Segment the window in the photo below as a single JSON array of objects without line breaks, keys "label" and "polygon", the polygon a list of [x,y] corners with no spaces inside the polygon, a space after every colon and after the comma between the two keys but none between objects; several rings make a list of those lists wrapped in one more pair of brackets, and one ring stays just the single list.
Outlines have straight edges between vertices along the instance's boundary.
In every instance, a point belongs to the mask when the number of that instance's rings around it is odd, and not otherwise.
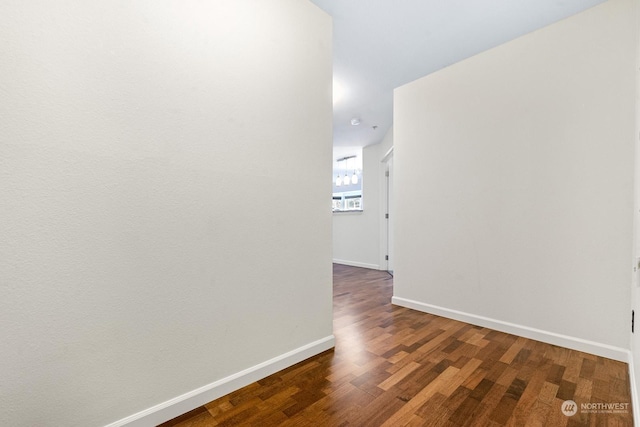
[{"label": "window", "polygon": [[355,191],[348,191],[336,193],[333,194],[333,211],[359,211],[363,210],[362,199],[362,190],[357,190]]}]

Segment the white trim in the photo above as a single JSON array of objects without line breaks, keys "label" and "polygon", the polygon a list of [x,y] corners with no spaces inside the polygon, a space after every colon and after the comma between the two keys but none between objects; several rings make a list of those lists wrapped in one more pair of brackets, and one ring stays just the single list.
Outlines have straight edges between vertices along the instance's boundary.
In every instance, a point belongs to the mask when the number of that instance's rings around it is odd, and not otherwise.
[{"label": "white trim", "polygon": [[335,347],[335,338],[333,334],[324,338],[293,350],[237,373],[194,390],[122,419],[108,425],[105,427],[145,427],[157,425],[181,415],[218,398],[313,356]]},{"label": "white trim", "polygon": [[389,158],[390,158],[393,153],[394,149],[393,145],[384,155],[381,160],[382,163],[386,163]]},{"label": "white trim", "polygon": [[333,259],[333,263],[338,264],[349,266],[364,268],[371,269],[380,270],[380,266],[376,264],[362,263],[362,262],[337,259]]},{"label": "white trim", "polygon": [[516,335],[531,339],[576,350],[628,363],[630,358],[629,354],[629,350],[622,348],[569,336],[494,319],[437,306],[394,296],[392,299],[393,304],[436,315]]}]

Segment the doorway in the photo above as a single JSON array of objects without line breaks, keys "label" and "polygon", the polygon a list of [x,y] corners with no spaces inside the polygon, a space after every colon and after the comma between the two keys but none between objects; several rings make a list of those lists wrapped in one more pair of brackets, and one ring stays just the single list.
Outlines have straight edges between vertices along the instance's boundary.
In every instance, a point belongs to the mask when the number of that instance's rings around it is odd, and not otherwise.
[{"label": "doorway", "polygon": [[383,164],[385,188],[384,207],[384,235],[386,244],[384,246],[385,253],[384,258],[386,269],[392,277],[394,273],[394,231],[393,186],[393,146],[385,155],[382,160]]}]

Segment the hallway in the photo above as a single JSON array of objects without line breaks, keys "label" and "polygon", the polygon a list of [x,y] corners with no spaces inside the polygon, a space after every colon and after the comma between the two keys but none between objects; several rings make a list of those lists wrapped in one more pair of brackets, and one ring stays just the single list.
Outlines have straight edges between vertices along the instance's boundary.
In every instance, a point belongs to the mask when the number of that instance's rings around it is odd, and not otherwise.
[{"label": "hallway", "polygon": [[[325,352],[212,402],[162,425],[166,427],[241,426],[480,426],[524,426],[633,425],[627,364],[391,305],[392,278],[385,272],[334,264],[334,331],[336,338],[335,350]],[[565,416],[560,408],[567,399],[577,403],[575,416]],[[606,409],[603,404],[615,405],[615,409]]]}]

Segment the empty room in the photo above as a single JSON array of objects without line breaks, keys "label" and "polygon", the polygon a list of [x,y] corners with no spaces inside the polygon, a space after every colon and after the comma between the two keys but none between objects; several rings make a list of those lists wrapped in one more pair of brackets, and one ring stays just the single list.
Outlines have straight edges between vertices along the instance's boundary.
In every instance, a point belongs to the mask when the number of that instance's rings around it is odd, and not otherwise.
[{"label": "empty room", "polygon": [[445,2],[410,0],[401,2],[318,0],[149,1],[107,2],[68,0],[57,2],[5,0],[0,4],[0,281],[0,337],[0,425],[23,426],[494,426],[635,425],[640,347],[634,314],[640,307],[640,246],[637,160],[640,2],[636,0],[577,0]]}]

